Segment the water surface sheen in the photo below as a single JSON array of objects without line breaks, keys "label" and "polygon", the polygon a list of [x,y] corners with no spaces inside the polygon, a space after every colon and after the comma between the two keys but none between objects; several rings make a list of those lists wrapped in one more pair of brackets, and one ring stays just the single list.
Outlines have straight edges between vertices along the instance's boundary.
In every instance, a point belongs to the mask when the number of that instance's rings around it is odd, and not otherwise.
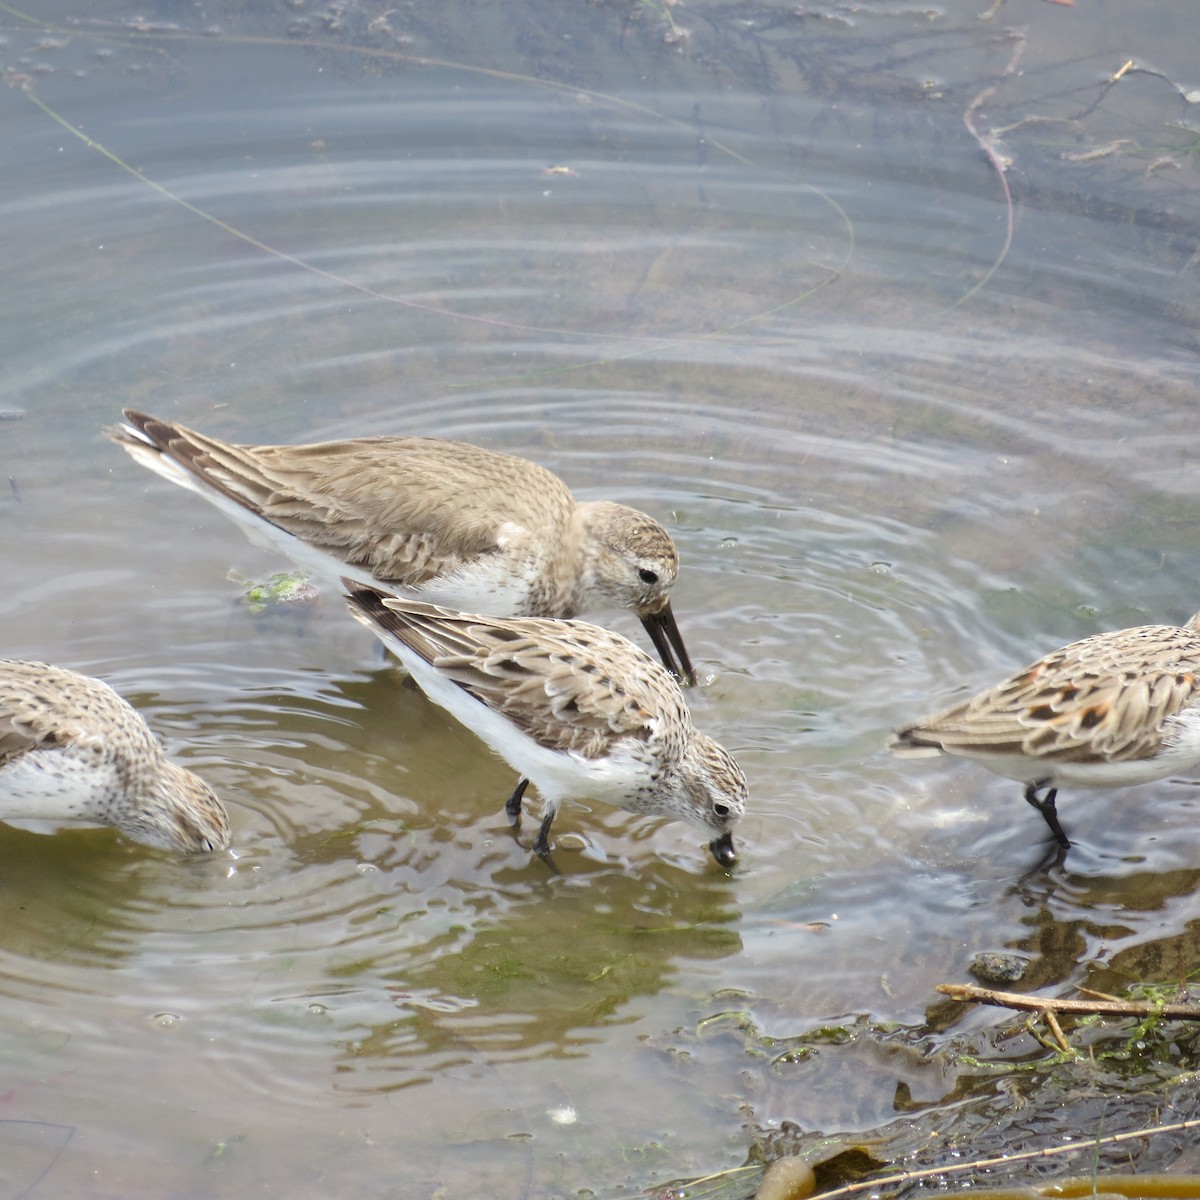
[{"label": "water surface sheen", "polygon": [[[881,749],[889,728],[1076,636],[1129,624],[1183,621],[1200,605],[1195,336],[1197,207],[1170,19],[1134,31],[1117,6],[1022,6],[1020,34],[957,3],[931,14],[719,5],[512,6],[504,23],[463,9],[279,6],[287,15],[176,11],[167,27],[110,3],[2,16],[0,256],[7,266],[0,298],[5,652],[101,674],[139,707],[176,757],[205,776],[230,805],[232,852],[185,863],[94,830],[43,837],[0,826],[0,1056],[6,1065],[0,1180],[13,1194],[502,1196],[615,1195],[741,1163],[752,1132],[789,1120],[823,1131],[871,1129],[950,1094],[955,1072],[930,1056],[853,1035],[781,1068],[774,1045],[824,1028],[920,1028],[941,981],[961,980],[979,950],[1027,953],[1037,984],[1065,991],[1188,934],[1200,915],[1195,781],[1063,797],[1059,809],[1077,843],[1064,865],[1046,867],[1046,832],[1015,786],[963,765],[894,764]],[[582,805],[563,811],[553,874],[505,826],[512,773],[384,663],[335,595],[254,612],[228,577],[260,578],[287,566],[198,499],[142,471],[100,435],[128,404],[236,441],[281,442],[405,432],[458,438],[539,460],[585,498],[615,497],[663,520],[685,563],[674,606],[704,682],[690,697],[697,721],[739,757],[752,786],[737,869],[720,873],[690,830]],[[1100,94],[1128,49],[1159,69]],[[1001,159],[1019,205],[1009,250]],[[961,1013],[943,1024],[982,1031],[995,1014]]]}]

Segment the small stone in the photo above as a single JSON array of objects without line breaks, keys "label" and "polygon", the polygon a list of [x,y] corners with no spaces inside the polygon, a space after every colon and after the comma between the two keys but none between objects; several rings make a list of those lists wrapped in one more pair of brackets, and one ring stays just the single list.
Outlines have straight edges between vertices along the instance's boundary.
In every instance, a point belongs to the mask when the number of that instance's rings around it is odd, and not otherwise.
[{"label": "small stone", "polygon": [[969,968],[970,972],[983,982],[994,984],[1010,984],[1022,980],[1030,967],[1029,960],[1021,955],[998,952],[981,952],[975,956]]}]

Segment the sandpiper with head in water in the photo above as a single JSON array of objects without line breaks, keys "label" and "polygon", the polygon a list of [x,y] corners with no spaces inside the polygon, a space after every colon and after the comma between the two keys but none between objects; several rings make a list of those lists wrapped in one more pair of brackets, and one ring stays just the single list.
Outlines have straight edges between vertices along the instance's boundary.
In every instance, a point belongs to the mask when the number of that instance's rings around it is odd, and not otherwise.
[{"label": "sandpiper with head in water", "polygon": [[226,849],[230,841],[226,810],[210,788],[191,772],[169,761],[141,716],[105,683],[69,670],[38,662],[0,660],[0,821],[60,825],[111,825],[138,842],[159,848],[190,853]]},{"label": "sandpiper with head in water", "polygon": [[549,829],[562,800],[591,798],[637,813],[684,820],[703,831],[716,862],[725,867],[736,861],[732,832],[746,805],[746,783],[739,765],[717,742],[694,728],[679,684],[663,667],[623,637],[582,622],[527,618],[501,618],[459,613],[399,598],[345,579],[351,612],[396,654],[429,697],[448,710],[523,776],[505,808],[516,825],[527,781],[533,781],[542,797],[542,819],[534,849],[545,857],[549,852]]}]

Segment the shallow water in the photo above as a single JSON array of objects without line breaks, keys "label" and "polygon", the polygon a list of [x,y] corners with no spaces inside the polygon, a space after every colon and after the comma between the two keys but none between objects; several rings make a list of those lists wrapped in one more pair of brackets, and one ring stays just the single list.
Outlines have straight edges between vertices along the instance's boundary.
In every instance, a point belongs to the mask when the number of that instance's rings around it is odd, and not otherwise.
[{"label": "shallow water", "polygon": [[[915,1107],[952,1113],[963,1073],[939,1053],[947,1038],[992,1029],[995,1012],[949,1012],[933,992],[985,949],[1026,953],[1033,987],[1171,982],[1192,970],[1200,847],[1195,780],[1061,798],[1074,845],[1065,865],[1046,867],[1046,833],[1014,785],[964,765],[895,763],[880,749],[889,728],[1076,636],[1123,625],[1187,619],[1198,600],[1195,115],[1182,5],[1008,3],[986,22],[971,3],[937,10],[733,5],[507,5],[505,21],[467,7],[221,9],[38,6],[31,21],[3,9],[1,391],[6,653],[99,673],[141,709],[174,755],[212,782],[232,811],[233,853],[184,863],[95,831],[40,837],[0,827],[0,1052],[7,1082],[0,1128],[1,1194],[518,1196],[615,1195],[740,1164],[758,1129],[871,1131]],[[587,498],[616,497],[664,520],[685,560],[674,607],[705,684],[691,696],[698,722],[738,755],[752,786],[738,869],[725,877],[686,828],[576,806],[558,819],[557,876],[510,837],[502,813],[512,774],[387,667],[335,595],[254,614],[226,575],[260,578],[285,567],[209,506],[141,470],[99,433],[129,404],[235,440],[272,442],[404,431],[454,437],[537,459]],[[1018,207],[1009,251],[1002,182],[963,117],[1005,158]]]}]

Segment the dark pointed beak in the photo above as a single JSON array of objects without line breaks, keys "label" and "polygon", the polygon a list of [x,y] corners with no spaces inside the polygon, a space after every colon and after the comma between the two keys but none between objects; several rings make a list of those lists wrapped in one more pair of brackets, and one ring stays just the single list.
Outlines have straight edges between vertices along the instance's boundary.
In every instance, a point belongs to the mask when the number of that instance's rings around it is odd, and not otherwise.
[{"label": "dark pointed beak", "polygon": [[723,867],[730,867],[737,861],[737,855],[734,847],[732,832],[727,832],[709,844],[709,849],[717,863]]},{"label": "dark pointed beak", "polygon": [[668,670],[686,686],[692,686],[695,681],[694,671],[668,600],[658,612],[642,616],[642,622],[662,661]]}]

